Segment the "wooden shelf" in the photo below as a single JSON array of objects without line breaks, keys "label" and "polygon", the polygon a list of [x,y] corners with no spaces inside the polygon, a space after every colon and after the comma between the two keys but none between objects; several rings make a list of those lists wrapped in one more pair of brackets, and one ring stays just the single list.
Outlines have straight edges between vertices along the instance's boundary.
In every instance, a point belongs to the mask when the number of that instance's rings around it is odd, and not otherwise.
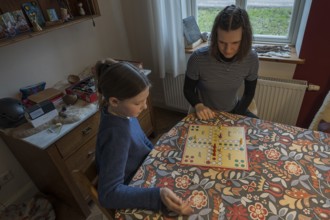
[{"label": "wooden shelf", "polygon": [[[98,0],[64,0],[67,4],[65,8],[71,9],[69,10],[69,14],[72,15],[73,19],[68,21],[56,24],[49,26],[42,27],[43,31],[34,32],[31,24],[27,16],[24,17],[28,22],[31,29],[31,32],[22,33],[15,36],[0,40],[0,47],[1,47],[19,42],[36,36],[51,32],[51,31],[77,24],[100,16],[100,12],[98,4]],[[53,8],[57,13],[57,15],[60,19],[60,8],[63,7],[62,2],[60,5],[59,1],[53,0],[35,0],[38,4],[39,7],[46,22],[46,23],[50,20],[47,16],[47,9]],[[1,13],[12,12],[16,10],[20,10],[24,11],[22,8],[22,4],[32,0],[0,0],[0,9]],[[79,7],[77,6],[79,2],[83,2],[83,7],[85,11],[86,16],[80,16],[79,11]]]},{"label": "wooden shelf", "polygon": [[[259,56],[259,60],[264,61],[273,62],[277,62],[295,64],[304,64],[305,62],[305,60],[298,57],[296,51],[297,50],[293,47],[291,47],[291,57],[289,58],[277,57],[273,56],[269,57],[263,56]],[[185,53],[190,54],[194,52],[196,50],[203,47],[208,46],[208,44],[209,43],[205,42],[192,49],[185,49]]]},{"label": "wooden shelf", "polygon": [[67,22],[61,23],[51,26],[47,27],[43,27],[43,30],[38,32],[33,32],[33,31],[21,34],[18,35],[12,38],[8,38],[6,39],[0,40],[0,47],[1,47],[19,42],[37,36],[59,29],[71,26],[85,21],[90,20],[96,17],[98,17],[101,15],[94,15],[92,16],[88,16],[78,17],[73,20],[71,20]]}]

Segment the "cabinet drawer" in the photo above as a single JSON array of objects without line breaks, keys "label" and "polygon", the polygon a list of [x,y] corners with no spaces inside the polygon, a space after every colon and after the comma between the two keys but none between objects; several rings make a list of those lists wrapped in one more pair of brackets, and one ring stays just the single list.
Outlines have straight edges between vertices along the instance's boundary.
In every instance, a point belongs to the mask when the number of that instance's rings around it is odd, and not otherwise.
[{"label": "cabinet drawer", "polygon": [[95,159],[96,138],[96,136],[95,135],[93,138],[86,143],[77,151],[65,160],[65,162],[70,173],[75,169],[80,170],[84,172],[87,168]]},{"label": "cabinet drawer", "polygon": [[[91,140],[86,143],[76,152],[65,160],[65,163],[70,173],[74,170],[81,170],[84,174],[88,167],[92,164],[95,159],[96,135]],[[84,187],[80,187],[80,183],[77,183],[78,187],[82,194],[84,199],[87,200],[89,195],[87,191],[86,191]],[[94,175],[93,178],[95,178]]]},{"label": "cabinet drawer", "polygon": [[99,121],[99,113],[97,113],[82,123],[77,127],[70,132],[55,143],[60,153],[63,158],[67,158],[69,156],[81,147],[86,142],[97,134]]}]

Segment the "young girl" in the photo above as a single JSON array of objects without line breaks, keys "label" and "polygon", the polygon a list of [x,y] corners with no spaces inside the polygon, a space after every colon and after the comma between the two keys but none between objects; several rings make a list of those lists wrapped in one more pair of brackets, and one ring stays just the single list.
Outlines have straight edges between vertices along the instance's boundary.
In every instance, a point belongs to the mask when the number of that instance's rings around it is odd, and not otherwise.
[{"label": "young girl", "polygon": [[126,62],[119,62],[109,59],[107,60],[98,62],[95,66],[94,71],[97,81],[97,87],[101,98],[100,102],[101,116],[97,139],[96,154],[96,162],[99,175],[98,190],[100,203],[107,208],[113,209],[134,208],[154,210],[162,210],[166,208],[179,214],[188,215],[192,213],[192,209],[189,204],[185,203],[168,188],[140,188],[127,186],[140,166],[153,147],[152,143],[147,138],[142,130],[136,117],[147,107],[146,103],[149,92],[150,83],[145,75],[134,66]]}]

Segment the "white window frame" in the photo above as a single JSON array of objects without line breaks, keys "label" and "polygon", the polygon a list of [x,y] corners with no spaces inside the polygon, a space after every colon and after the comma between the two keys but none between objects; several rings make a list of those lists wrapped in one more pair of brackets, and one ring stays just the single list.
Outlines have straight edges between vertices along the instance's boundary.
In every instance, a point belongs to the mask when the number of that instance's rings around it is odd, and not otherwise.
[{"label": "white window frame", "polygon": [[[253,42],[256,43],[274,43],[272,44],[279,43],[284,44],[295,45],[297,41],[297,38],[300,27],[301,26],[302,18],[306,2],[306,0],[295,0],[292,13],[291,20],[289,27],[288,36],[285,37],[281,36],[275,36],[259,35],[255,34]],[[198,12],[197,1],[195,0],[191,0],[191,4],[192,8],[191,12],[196,18],[197,20],[198,16]],[[236,0],[236,5],[237,5],[242,8],[246,9],[247,1],[249,0]]]}]

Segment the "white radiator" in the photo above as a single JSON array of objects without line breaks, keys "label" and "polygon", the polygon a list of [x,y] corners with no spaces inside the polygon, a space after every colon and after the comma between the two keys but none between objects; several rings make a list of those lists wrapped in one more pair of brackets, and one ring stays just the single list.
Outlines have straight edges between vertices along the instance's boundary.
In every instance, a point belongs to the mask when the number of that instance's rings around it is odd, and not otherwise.
[{"label": "white radiator", "polygon": [[163,85],[164,85],[165,102],[167,106],[178,110],[184,112],[188,112],[189,107],[190,105],[186,100],[183,93],[183,88],[185,75],[181,74],[175,78],[168,76],[165,77]]},{"label": "white radiator", "polygon": [[[260,76],[258,80],[255,96],[254,98],[256,102],[258,110],[258,117],[261,119],[292,125],[295,125],[296,123],[301,106],[307,86],[307,81],[299,80],[278,79],[269,77],[262,77]],[[180,111],[187,112],[189,108],[189,104],[184,97],[183,92],[184,75],[179,75],[178,77],[174,78],[167,76],[164,80],[163,86],[164,84],[165,101],[167,106],[176,109]]]},{"label": "white radiator", "polygon": [[307,86],[307,81],[300,80],[286,79],[279,79],[268,77],[259,77],[255,94],[254,98],[256,102],[258,110],[258,117],[262,119],[291,125],[296,125],[296,123],[302,103],[305,93]]}]

